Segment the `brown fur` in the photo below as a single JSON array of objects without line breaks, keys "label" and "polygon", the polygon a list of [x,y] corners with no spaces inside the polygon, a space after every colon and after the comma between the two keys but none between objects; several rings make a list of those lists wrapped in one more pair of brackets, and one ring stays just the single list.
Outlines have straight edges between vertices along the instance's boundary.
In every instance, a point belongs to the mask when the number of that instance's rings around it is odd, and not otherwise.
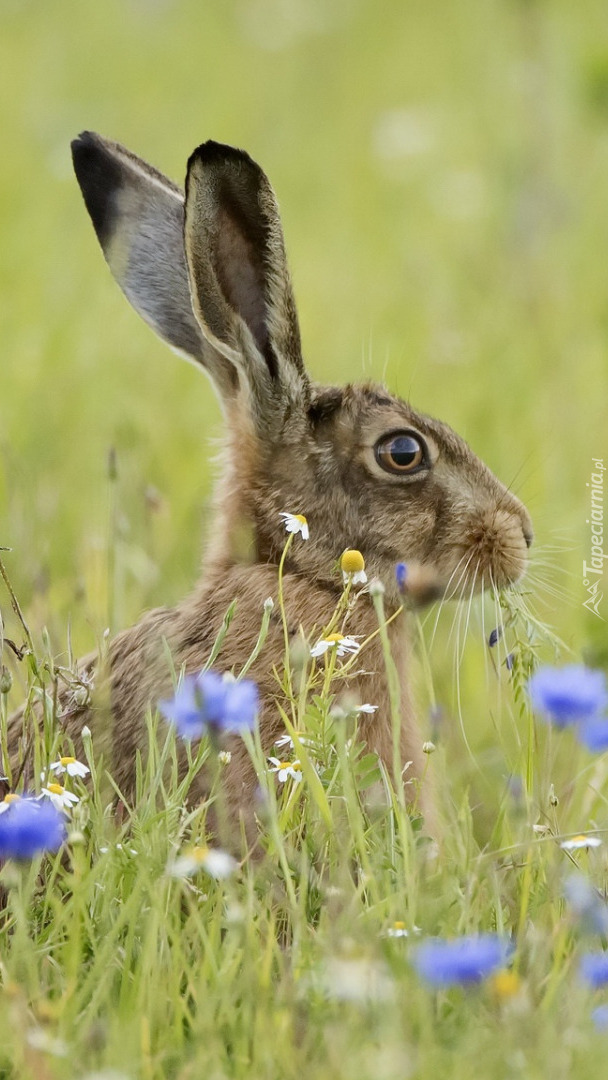
[{"label": "brown fur", "polygon": [[[532,530],[526,510],[448,426],[420,414],[382,387],[371,383],[340,388],[315,386],[306,375],[276,201],[266,177],[244,152],[206,143],[190,158],[185,203],[179,191],[154,170],[116,145],[87,133],[74,146],[76,170],[96,231],[113,272],[134,306],[163,337],[201,363],[214,382],[224,406],[228,435],[222,456],[223,472],[217,487],[216,512],[199,584],[190,597],[173,609],[156,609],[116,638],[110,648],[110,711],[101,688],[86,709],[74,709],[66,701],[65,729],[77,744],[83,724],[87,722],[126,798],[133,796],[135,751],[144,747],[146,709],[171,693],[172,669],[196,672],[205,664],[230,602],[238,603],[216,667],[238,673],[255,645],[267,596],[277,600],[278,564],[286,539],[281,511],[307,515],[311,540],[294,537],[283,582],[289,635],[319,635],[333,613],[343,587],[335,566],[344,548],[358,548],[365,557],[368,575],[383,582],[388,615],[400,604],[393,568],[401,559],[430,573],[443,591],[462,594],[489,584],[508,585],[524,573]],[[359,700],[379,706],[362,724],[363,736],[390,769],[392,762],[391,719],[382,653],[377,637],[362,654],[351,681]],[[282,729],[277,702],[281,690],[272,669],[281,667],[284,650],[283,626],[275,606],[265,644],[250,673],[259,685],[262,706],[259,719],[262,746],[268,754]],[[390,626],[390,640],[400,676],[402,761],[413,763],[407,777],[420,775],[422,740],[411,703],[407,633],[401,618]],[[381,438],[398,431],[411,432],[427,445],[425,469],[409,476],[385,471],[374,452]],[[226,776],[231,810],[250,808],[257,780],[241,741],[234,739]],[[364,639],[378,627],[370,596],[363,591],[349,615],[346,632]],[[192,796],[206,794],[202,775]],[[184,239],[176,232],[183,222]]]}]

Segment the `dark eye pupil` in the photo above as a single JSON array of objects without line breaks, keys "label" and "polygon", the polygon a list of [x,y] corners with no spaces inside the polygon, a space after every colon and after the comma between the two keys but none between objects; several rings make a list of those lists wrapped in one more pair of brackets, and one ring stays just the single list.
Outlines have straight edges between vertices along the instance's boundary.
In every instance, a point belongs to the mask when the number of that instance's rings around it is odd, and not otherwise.
[{"label": "dark eye pupil", "polygon": [[398,436],[391,441],[388,448],[390,456],[394,464],[400,467],[405,468],[413,464],[416,459],[420,454],[420,447],[417,441],[411,436]]},{"label": "dark eye pupil", "polygon": [[376,462],[387,472],[397,475],[408,475],[423,471],[427,466],[426,450],[423,438],[405,431],[388,434],[379,440],[375,447]]}]

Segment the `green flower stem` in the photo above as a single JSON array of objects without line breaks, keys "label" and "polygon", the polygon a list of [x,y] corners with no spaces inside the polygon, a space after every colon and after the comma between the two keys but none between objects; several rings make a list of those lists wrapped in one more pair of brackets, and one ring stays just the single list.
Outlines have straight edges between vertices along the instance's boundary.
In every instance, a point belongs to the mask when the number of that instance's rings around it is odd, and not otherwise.
[{"label": "green flower stem", "polygon": [[379,632],[386,673],[391,713],[392,744],[393,758],[393,781],[395,785],[397,798],[400,808],[406,810],[405,792],[401,774],[403,765],[400,752],[401,718],[401,699],[399,679],[398,673],[392,656],[387,628],[389,623],[385,616],[383,597],[381,593],[377,592],[372,597],[374,607],[379,624]]},{"label": "green flower stem", "polygon": [[12,608],[20,623],[24,632],[28,650],[28,657],[31,668],[35,675],[39,677],[39,672],[33,642],[30,631],[12,586],[3,562],[0,557],[0,575],[3,579],[10,598]]},{"label": "green flower stem", "polygon": [[284,566],[289,551],[292,545],[295,534],[289,533],[281,557],[278,570],[278,604],[282,622],[284,642],[284,689],[290,701],[292,712],[293,723],[296,724],[295,704],[293,700],[289,629],[286,615],[284,593]]}]

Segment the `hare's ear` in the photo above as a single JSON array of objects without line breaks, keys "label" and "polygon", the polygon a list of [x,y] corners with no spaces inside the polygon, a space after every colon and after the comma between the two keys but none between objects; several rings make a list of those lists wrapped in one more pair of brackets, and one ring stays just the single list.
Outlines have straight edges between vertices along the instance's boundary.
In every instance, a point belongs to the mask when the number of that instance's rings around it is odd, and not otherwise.
[{"label": "hare's ear", "polygon": [[188,163],[185,215],[185,248],[190,277],[192,306],[205,336],[238,370],[250,393],[257,423],[267,431],[281,423],[286,411],[303,404],[308,396],[308,382],[302,358],[298,322],[285,254],[284,243],[276,198],[264,171],[244,152],[209,140],[193,153]]},{"label": "hare's ear", "polygon": [[183,240],[184,193],[159,172],[121,146],[90,132],[83,132],[72,144],[73,163],[85,202],[105,257],[115,278],[131,304],[158,335],[183,354],[201,363],[212,377],[223,398],[231,398],[238,386],[238,376],[235,368],[206,341],[192,309]]}]

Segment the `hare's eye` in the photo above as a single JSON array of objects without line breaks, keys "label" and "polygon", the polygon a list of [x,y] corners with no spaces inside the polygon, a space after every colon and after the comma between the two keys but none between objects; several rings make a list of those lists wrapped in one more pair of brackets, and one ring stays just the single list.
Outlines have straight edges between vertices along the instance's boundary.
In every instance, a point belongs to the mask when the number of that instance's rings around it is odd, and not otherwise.
[{"label": "hare's eye", "polygon": [[376,443],[375,454],[378,464],[386,471],[399,474],[410,474],[418,471],[427,466],[427,453],[425,444],[418,435],[410,432],[395,432],[384,436]]}]

